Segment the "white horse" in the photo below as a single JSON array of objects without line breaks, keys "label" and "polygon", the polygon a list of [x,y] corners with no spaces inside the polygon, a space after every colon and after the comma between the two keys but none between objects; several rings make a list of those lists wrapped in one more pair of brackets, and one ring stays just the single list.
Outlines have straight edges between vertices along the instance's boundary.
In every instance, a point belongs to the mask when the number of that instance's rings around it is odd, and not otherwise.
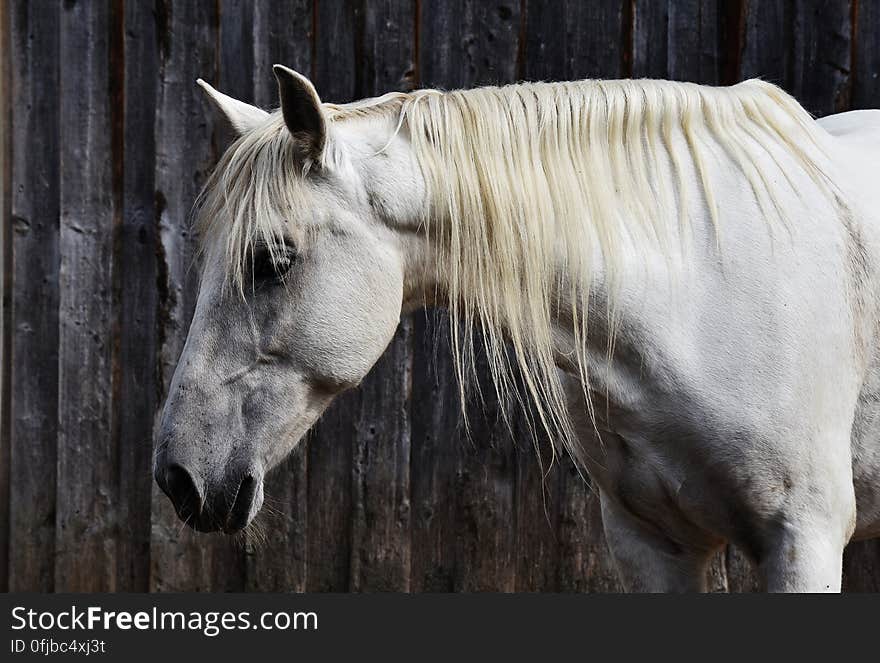
[{"label": "white horse", "polygon": [[275,66],[282,108],[271,114],[225,96],[199,81],[240,135],[221,160],[199,203],[203,269],[197,308],[159,426],[155,476],[185,521],[199,530],[239,531],[261,508],[263,476],[292,450],[337,394],[358,384],[385,350],[403,313],[428,303],[446,305],[454,315],[453,348],[463,381],[472,367],[474,330],[479,332],[500,397],[506,403],[534,402],[534,427],[549,432],[599,486],[606,537],[626,588],[653,591],[705,589],[707,560],[725,541],[737,544],[753,559],[769,591],[840,590],[842,551],[849,540],[880,535],[880,273],[880,111],[852,112],[816,122],[785,92],[757,80],[722,89],[660,81],[588,81],[390,95],[347,105],[322,104],[310,81],[285,67]]}]

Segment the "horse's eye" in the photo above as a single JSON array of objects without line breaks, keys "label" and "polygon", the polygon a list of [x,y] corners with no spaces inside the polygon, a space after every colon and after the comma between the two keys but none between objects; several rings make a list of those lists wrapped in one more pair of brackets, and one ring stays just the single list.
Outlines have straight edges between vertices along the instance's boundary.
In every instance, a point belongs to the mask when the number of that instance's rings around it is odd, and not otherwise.
[{"label": "horse's eye", "polygon": [[293,249],[287,248],[273,257],[271,253],[267,250],[261,250],[254,256],[253,267],[253,279],[255,283],[259,283],[279,279],[287,273],[295,261],[296,255]]}]

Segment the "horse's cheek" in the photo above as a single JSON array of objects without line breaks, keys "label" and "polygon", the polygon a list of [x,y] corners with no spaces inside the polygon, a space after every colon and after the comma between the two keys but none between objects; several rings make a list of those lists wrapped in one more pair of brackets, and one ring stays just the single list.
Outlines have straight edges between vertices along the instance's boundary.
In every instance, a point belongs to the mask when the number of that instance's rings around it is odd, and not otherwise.
[{"label": "horse's cheek", "polygon": [[292,312],[290,342],[297,357],[314,379],[322,382],[339,384],[343,388],[353,386],[361,381],[384,351],[394,334],[399,319],[401,302],[400,287],[394,280],[378,278],[382,282],[378,288],[375,278],[360,271],[340,273],[304,285],[313,292],[305,293],[297,310]]}]

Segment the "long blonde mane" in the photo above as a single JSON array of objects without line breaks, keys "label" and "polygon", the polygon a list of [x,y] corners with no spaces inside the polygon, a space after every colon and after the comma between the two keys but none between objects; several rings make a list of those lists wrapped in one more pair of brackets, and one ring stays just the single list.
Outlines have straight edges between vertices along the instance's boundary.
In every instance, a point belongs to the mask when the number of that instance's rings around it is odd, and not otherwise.
[{"label": "long blonde mane", "polygon": [[[646,80],[533,83],[448,92],[425,90],[345,105],[324,104],[331,131],[323,161],[331,167],[341,158],[332,139],[333,124],[383,116],[408,137],[427,184],[430,199],[422,220],[437,249],[436,264],[453,319],[452,346],[462,386],[474,369],[473,331],[479,331],[501,402],[532,401],[538,425],[578,460],[582,460],[572,434],[551,338],[562,300],[569,301],[577,348],[574,353],[586,399],[590,403],[587,347],[589,298],[598,255],[608,290],[609,348],[614,336],[614,287],[622,243],[626,237],[662,243],[672,222],[680,232],[688,228],[690,201],[700,197],[718,230],[724,222],[713,195],[711,163],[722,152],[740,169],[766,218],[785,216],[766,170],[783,149],[826,191],[830,184],[821,170],[821,131],[798,103],[774,85],[756,80],[725,88]],[[280,245],[290,210],[309,208],[314,203],[310,187],[304,185],[310,164],[302,162],[277,112],[263,126],[239,139],[222,158],[200,201],[200,232],[205,250],[227,265],[231,281],[242,287],[251,248],[260,242],[274,250]],[[686,173],[696,173],[701,186],[693,191]]]}]

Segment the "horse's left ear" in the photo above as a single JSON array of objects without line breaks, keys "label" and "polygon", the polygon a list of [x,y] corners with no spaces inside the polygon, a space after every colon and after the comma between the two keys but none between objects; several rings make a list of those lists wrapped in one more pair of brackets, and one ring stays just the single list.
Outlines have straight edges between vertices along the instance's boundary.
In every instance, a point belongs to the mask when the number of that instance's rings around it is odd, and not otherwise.
[{"label": "horse's left ear", "polygon": [[233,98],[218,91],[202,79],[198,78],[197,83],[206,93],[213,104],[223,115],[238,135],[242,135],[262,123],[268,116],[267,112],[259,108]]},{"label": "horse's left ear", "polygon": [[273,68],[278,84],[282,112],[286,126],[291,133],[303,146],[311,159],[318,161],[323,153],[327,131],[326,122],[320,99],[312,83],[304,76],[282,65],[276,64]]}]

